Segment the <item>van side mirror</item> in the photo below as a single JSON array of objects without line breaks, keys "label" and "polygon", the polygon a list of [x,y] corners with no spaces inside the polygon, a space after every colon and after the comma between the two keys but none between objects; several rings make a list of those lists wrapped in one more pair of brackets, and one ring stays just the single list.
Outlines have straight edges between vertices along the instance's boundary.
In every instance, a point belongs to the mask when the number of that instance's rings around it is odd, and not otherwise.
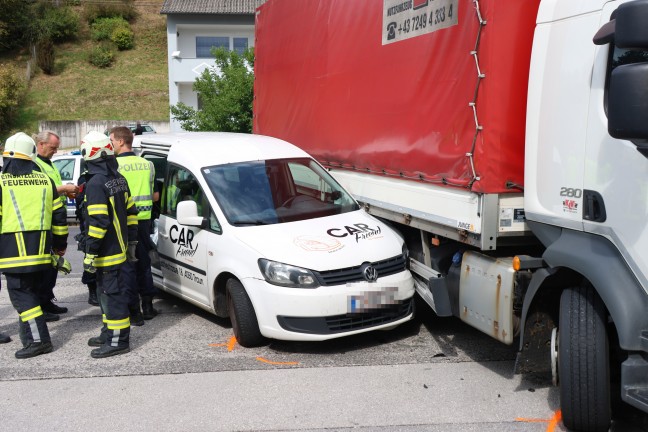
[{"label": "van side mirror", "polygon": [[205,224],[205,219],[201,216],[198,215],[197,206],[196,202],[189,200],[178,202],[176,212],[176,216],[179,224],[183,225],[192,226],[203,228]]}]

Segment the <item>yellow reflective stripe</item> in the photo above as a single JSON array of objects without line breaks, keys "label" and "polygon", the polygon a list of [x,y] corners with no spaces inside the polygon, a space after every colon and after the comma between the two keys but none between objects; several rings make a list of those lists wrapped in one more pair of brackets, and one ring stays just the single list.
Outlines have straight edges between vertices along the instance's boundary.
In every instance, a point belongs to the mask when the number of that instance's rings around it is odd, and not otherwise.
[{"label": "yellow reflective stripe", "polygon": [[46,237],[46,233],[45,231],[41,231],[39,246],[39,247],[38,251],[39,255],[43,255],[45,252]]},{"label": "yellow reflective stripe", "polygon": [[35,265],[50,264],[51,262],[51,254],[45,254],[43,255],[35,255],[29,256],[13,257],[0,259],[0,269],[3,269],[15,267],[23,267]]},{"label": "yellow reflective stripe", "polygon": [[18,253],[20,257],[23,257],[27,255],[26,250],[26,248],[24,242],[24,238],[22,232],[17,232],[19,233],[15,233],[15,236]]},{"label": "yellow reflective stripe", "polygon": [[95,266],[100,267],[105,267],[122,263],[126,260],[126,253],[119,253],[119,254],[103,257],[96,257],[94,261]]},{"label": "yellow reflective stripe", "polygon": [[68,227],[67,225],[61,226],[54,225],[53,224],[52,229],[53,234],[58,235],[67,235],[68,233]]},{"label": "yellow reflective stripe", "polygon": [[108,206],[105,204],[96,204],[92,205],[87,205],[88,215],[108,215]]},{"label": "yellow reflective stripe", "polygon": [[102,239],[105,235],[107,231],[106,229],[99,228],[91,225],[88,229],[88,235],[91,237]]},{"label": "yellow reflective stripe", "polygon": [[120,222],[118,217],[116,217],[117,213],[115,207],[115,201],[114,196],[109,197],[110,204],[112,207],[113,213],[115,216],[113,219],[113,224],[116,232],[120,247],[120,250],[123,252],[127,251],[126,250],[121,230]]},{"label": "yellow reflective stripe", "polygon": [[52,211],[54,211],[64,206],[63,205],[63,204],[59,198],[55,198],[52,204]]},{"label": "yellow reflective stripe", "polygon": [[39,316],[43,315],[42,311],[41,306],[37,306],[33,308],[23,312],[19,314],[21,321],[24,322],[37,318]]},{"label": "yellow reflective stripe", "polygon": [[127,201],[127,209],[129,209],[135,205],[135,203],[132,197],[129,197]]},{"label": "yellow reflective stripe", "polygon": [[110,320],[106,319],[106,324],[108,329],[111,330],[117,330],[124,329],[130,327],[130,320],[128,316],[127,318],[119,320]]},{"label": "yellow reflective stripe", "polygon": [[138,224],[138,219],[137,215],[128,215],[127,218],[127,224],[130,225],[134,225]]},{"label": "yellow reflective stripe", "polygon": [[107,322],[106,314],[102,314],[102,322],[105,323]]}]

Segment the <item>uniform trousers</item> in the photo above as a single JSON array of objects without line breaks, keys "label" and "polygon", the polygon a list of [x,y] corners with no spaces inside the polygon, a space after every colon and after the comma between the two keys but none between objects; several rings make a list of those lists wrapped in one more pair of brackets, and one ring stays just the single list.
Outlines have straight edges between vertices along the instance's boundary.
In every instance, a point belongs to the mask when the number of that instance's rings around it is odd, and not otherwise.
[{"label": "uniform trousers", "polygon": [[125,347],[129,346],[130,323],[128,304],[128,298],[125,285],[120,282],[120,270],[105,270],[98,268],[96,274],[97,278],[97,292],[103,317],[103,324],[101,332],[101,337],[105,345],[112,347]]},{"label": "uniform trousers", "polygon": [[19,333],[21,341],[24,347],[33,342],[51,342],[49,331],[40,305],[39,289],[45,272],[43,271],[28,273],[4,273],[7,280],[7,287],[10,300],[13,306],[19,315]]}]

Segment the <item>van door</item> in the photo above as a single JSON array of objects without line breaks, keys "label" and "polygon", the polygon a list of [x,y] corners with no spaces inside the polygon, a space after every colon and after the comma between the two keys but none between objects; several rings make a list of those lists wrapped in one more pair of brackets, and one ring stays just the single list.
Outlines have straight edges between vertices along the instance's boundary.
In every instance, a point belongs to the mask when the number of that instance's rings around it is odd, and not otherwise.
[{"label": "van door", "polygon": [[[167,158],[166,154],[157,153],[147,150],[141,153],[141,156],[147,160],[153,163],[155,171],[155,178],[154,191],[161,195],[165,178],[167,165]],[[151,258],[151,268],[154,280],[160,280],[163,278],[158,254],[156,248],[152,248],[149,253]],[[158,200],[153,203],[152,215],[151,220],[154,225],[159,223],[160,209],[160,197]],[[159,237],[156,230],[155,243],[157,247],[157,240]]]},{"label": "van door", "polygon": [[210,294],[207,278],[207,249],[208,237],[213,234],[208,230],[193,226],[186,226],[179,224],[176,218],[176,209],[179,202],[186,200],[191,200],[197,203],[199,214],[209,219],[209,207],[206,201],[205,196],[194,175],[187,169],[170,163],[168,170],[167,180],[163,188],[161,210],[158,226],[158,245],[157,250],[159,257],[164,286],[178,295],[189,300],[211,307]]}]

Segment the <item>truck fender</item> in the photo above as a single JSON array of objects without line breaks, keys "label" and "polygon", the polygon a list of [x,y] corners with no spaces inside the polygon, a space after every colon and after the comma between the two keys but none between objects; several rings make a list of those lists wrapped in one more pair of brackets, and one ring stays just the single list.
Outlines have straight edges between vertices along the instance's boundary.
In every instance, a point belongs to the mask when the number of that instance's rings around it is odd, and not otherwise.
[{"label": "truck fender", "polygon": [[[603,301],[616,326],[620,345],[622,349],[630,351],[648,350],[648,346],[642,335],[642,331],[648,331],[648,295],[631,270],[616,246],[606,238],[598,235],[573,230],[563,229],[558,237],[546,249],[543,258],[551,270],[542,269],[537,271],[533,278],[524,301],[522,326],[524,324],[525,314],[543,282],[551,273],[553,269],[568,268],[581,275],[592,284]],[[542,229],[541,224],[533,223],[533,230]]]}]

